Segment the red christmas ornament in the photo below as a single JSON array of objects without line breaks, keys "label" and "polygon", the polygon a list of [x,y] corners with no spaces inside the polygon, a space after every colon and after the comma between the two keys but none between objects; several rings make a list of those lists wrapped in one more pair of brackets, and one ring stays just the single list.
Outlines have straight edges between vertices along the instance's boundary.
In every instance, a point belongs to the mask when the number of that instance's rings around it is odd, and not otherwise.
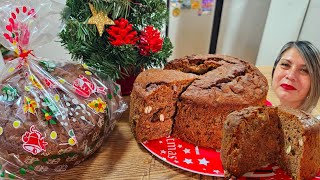
[{"label": "red christmas ornament", "polygon": [[148,56],[151,54],[149,53],[154,53],[158,52],[162,49],[163,41],[163,40],[160,35],[160,31],[156,29],[152,26],[148,26],[144,28],[140,35],[140,42],[138,46],[140,50],[140,54],[144,56]]},{"label": "red christmas ornament", "polygon": [[125,18],[121,18],[118,20],[114,20],[115,24],[114,26],[110,26],[110,28],[106,30],[109,35],[109,37],[108,39],[112,45],[117,46],[125,45],[130,44],[134,45],[138,39],[137,37],[137,33],[136,31],[132,29],[132,24],[129,24],[128,20],[124,19]]}]

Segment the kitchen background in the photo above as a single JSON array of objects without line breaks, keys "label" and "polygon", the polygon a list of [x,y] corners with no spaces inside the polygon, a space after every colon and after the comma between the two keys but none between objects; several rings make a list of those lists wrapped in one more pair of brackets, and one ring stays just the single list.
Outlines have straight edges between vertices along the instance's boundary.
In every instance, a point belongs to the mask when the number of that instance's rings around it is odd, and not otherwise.
[{"label": "kitchen background", "polygon": [[[320,27],[320,0],[253,0],[220,0],[207,1],[212,2],[212,9],[207,9],[201,12],[197,9],[193,9],[188,7],[184,7],[182,3],[191,4],[196,0],[179,1],[175,0],[171,0],[169,5],[170,15],[168,30],[168,34],[174,46],[173,53],[169,60],[187,55],[209,53],[210,45],[215,43],[211,41],[212,30],[215,13],[215,8],[218,1],[223,4],[221,17],[220,28],[216,44],[216,53],[232,55],[250,61],[258,66],[265,65],[272,65],[280,49],[286,42],[294,40],[307,40],[313,43],[320,49],[320,31],[315,27]],[[64,48],[63,49],[57,37],[54,41],[35,51],[35,54],[40,57],[45,57],[59,60],[72,58]],[[65,0],[54,0],[56,1],[65,4]],[[200,5],[205,0],[199,0]]]}]

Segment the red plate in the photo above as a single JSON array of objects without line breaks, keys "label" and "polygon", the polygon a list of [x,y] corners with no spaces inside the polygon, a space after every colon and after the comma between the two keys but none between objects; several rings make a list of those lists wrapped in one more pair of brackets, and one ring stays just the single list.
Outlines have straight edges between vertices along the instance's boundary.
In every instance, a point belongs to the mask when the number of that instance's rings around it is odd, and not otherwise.
[{"label": "red plate", "polygon": [[[220,158],[220,152],[213,149],[198,147],[194,145],[175,138],[169,137],[168,137],[150,141],[147,141],[142,144],[148,151],[162,160],[174,166],[184,170],[200,174],[219,177],[224,177],[224,172]],[[261,179],[292,179],[284,171],[277,166],[273,164],[261,168],[261,169],[254,172],[249,172],[239,179],[246,179],[246,177],[251,177],[249,178],[257,177]],[[320,173],[314,179],[312,180],[320,179]]]}]

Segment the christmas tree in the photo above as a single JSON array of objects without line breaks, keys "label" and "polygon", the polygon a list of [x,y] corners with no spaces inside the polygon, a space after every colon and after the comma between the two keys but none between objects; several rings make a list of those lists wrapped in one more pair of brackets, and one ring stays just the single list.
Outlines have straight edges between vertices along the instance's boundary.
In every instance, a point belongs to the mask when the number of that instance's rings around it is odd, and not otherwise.
[{"label": "christmas tree", "polygon": [[62,18],[66,26],[59,35],[63,45],[71,54],[73,60],[79,60],[98,70],[102,76],[108,76],[114,79],[118,79],[126,76],[133,72],[153,67],[162,67],[172,52],[172,45],[169,39],[160,34],[160,29],[164,28],[168,20],[168,13],[166,3],[162,0],[67,0],[65,9],[62,14]]}]

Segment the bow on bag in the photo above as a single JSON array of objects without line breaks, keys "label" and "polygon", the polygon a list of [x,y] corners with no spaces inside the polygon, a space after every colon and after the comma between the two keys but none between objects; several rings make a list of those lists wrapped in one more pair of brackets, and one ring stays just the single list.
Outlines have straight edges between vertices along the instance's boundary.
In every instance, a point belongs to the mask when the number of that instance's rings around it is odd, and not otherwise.
[{"label": "bow on bag", "polygon": [[[3,33],[4,38],[11,43],[12,47],[9,49],[13,49],[15,53],[19,56],[21,63],[15,68],[17,69],[21,68],[23,62],[26,62],[27,58],[30,54],[34,56],[32,52],[34,50],[29,50],[27,49],[29,44],[30,38],[30,31],[27,22],[30,22],[30,18],[31,19],[36,17],[36,12],[34,8],[28,8],[27,6],[24,6],[20,7],[15,8],[17,9],[12,10],[11,15],[8,19],[6,26],[5,25],[7,32]],[[28,19],[28,21],[25,20]]]},{"label": "bow on bag", "polygon": [[57,35],[62,28],[60,18],[59,20],[60,15],[63,5],[51,0],[34,0],[30,1],[20,0],[0,0],[0,43],[6,48],[10,50],[15,52],[18,58],[14,59],[20,63],[16,63],[16,67],[11,68],[20,68],[19,64],[27,60],[29,55],[33,56],[33,51],[46,44],[52,41]]}]

